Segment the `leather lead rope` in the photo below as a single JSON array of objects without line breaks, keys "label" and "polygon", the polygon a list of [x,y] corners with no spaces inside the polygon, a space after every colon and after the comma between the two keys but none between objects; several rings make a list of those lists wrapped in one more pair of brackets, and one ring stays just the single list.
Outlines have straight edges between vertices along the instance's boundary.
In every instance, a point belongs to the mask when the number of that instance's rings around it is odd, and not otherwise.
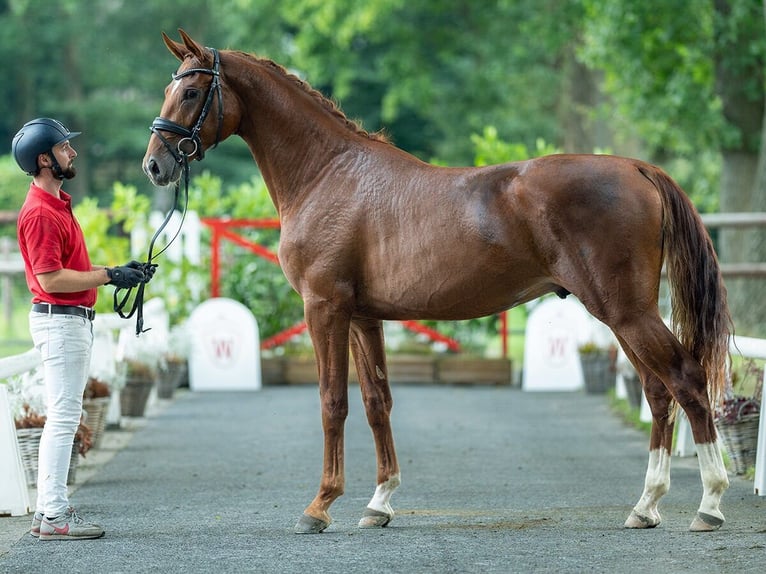
[{"label": "leather lead rope", "polygon": [[[180,192],[180,181],[175,185],[173,202],[165,218],[152,237],[148,250],[147,260],[142,266],[144,270],[151,267],[153,259],[163,253],[178,236],[183,225],[188,206],[189,170],[188,156],[183,155],[182,165],[184,184],[184,203],[181,221],[175,234],[171,239],[157,254],[153,255],[154,246],[157,239],[169,222],[177,206]],[[152,328],[144,329],[143,306],[146,283],[140,283],[136,288],[136,295],[130,310],[126,315],[124,312],[134,288],[125,288],[115,287],[113,298],[113,309],[122,319],[130,319],[135,313],[136,317],[136,337]],[[120,291],[125,291],[121,298]]]}]

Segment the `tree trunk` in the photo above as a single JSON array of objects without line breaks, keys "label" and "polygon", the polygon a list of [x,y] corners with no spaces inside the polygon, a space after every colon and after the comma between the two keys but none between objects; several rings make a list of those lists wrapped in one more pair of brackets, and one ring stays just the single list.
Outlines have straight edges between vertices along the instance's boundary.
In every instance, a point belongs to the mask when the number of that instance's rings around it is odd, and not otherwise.
[{"label": "tree trunk", "polygon": [[[720,206],[721,212],[749,212],[762,210],[764,206],[763,167],[764,116],[765,112],[763,87],[764,61],[757,59],[737,61],[737,66],[732,65],[731,54],[747,54],[753,40],[743,26],[735,36],[727,35],[718,39],[715,58],[716,90],[721,99],[724,116],[729,124],[737,129],[739,136],[736,144],[725,146],[722,152],[723,159],[721,181]],[[766,335],[766,303],[763,298],[763,278],[725,278],[730,306],[737,333],[744,335]],[[719,235],[718,251],[721,261],[725,263],[766,261],[766,243],[763,238],[766,228],[745,228],[741,229],[722,229]],[[731,16],[730,0],[715,0],[715,8],[722,22]],[[761,78],[761,87],[757,96],[747,92],[747,84],[754,78]]]}]

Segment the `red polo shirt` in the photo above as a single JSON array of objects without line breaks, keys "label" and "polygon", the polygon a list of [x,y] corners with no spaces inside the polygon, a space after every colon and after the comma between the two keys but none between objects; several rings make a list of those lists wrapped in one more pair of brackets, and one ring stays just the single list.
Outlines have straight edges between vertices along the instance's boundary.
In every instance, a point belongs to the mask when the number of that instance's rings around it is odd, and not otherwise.
[{"label": "red polo shirt", "polygon": [[79,271],[90,271],[92,267],[82,231],[72,212],[71,197],[66,192],[60,191],[61,199],[57,198],[32,183],[24,203],[18,215],[17,230],[19,247],[25,264],[26,281],[33,296],[32,303],[43,302],[62,305],[79,305],[90,307],[95,306],[97,295],[97,288],[71,293],[47,293],[41,287],[36,275],[59,270],[63,268]]}]

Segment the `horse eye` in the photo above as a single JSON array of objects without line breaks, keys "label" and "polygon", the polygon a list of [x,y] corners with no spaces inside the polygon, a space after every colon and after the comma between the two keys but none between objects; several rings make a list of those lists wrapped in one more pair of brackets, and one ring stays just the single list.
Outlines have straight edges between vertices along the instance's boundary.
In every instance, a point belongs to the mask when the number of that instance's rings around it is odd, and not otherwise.
[{"label": "horse eye", "polygon": [[183,100],[185,101],[188,100],[196,99],[199,93],[199,90],[192,88],[187,88],[184,92],[183,96]]}]

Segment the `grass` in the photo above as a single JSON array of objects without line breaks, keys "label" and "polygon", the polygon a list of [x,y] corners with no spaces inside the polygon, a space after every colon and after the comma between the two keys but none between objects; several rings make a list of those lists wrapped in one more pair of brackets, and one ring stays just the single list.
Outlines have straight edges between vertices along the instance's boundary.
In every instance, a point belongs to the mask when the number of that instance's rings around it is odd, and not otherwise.
[{"label": "grass", "polygon": [[640,409],[633,408],[627,399],[620,399],[616,397],[616,391],[612,388],[607,394],[610,407],[625,423],[643,432],[649,437],[651,429],[651,422],[645,422],[640,420]]}]

